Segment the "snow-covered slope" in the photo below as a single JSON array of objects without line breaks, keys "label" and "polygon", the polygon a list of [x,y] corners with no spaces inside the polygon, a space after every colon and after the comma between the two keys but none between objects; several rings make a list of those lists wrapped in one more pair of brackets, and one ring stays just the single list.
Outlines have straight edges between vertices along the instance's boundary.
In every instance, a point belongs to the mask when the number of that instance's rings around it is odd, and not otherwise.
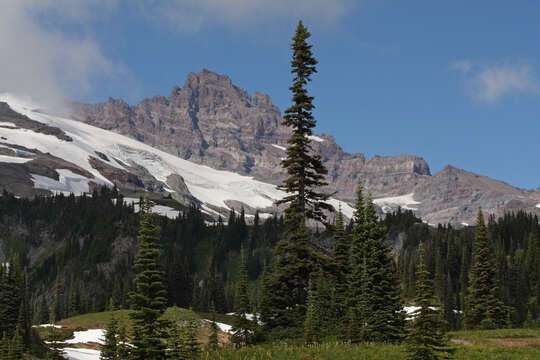
[{"label": "snow-covered slope", "polygon": [[420,204],[420,202],[414,200],[414,193],[410,193],[402,196],[389,197],[374,199],[374,203],[380,206],[384,213],[392,211],[396,207],[400,207],[407,210],[417,210],[417,208],[412,206]]},{"label": "snow-covered slope", "polygon": [[[54,136],[14,126],[0,127],[0,136],[4,145],[16,145],[46,153],[77,165],[91,174],[94,178],[87,178],[64,169],[57,169],[59,180],[33,174],[34,187],[53,191],[83,193],[88,191],[89,182],[104,185],[112,186],[113,182],[92,165],[91,160],[99,153],[108,166],[118,169],[128,171],[127,166],[135,164],[146,169],[155,179],[167,185],[171,180],[171,175],[181,175],[190,193],[204,205],[219,208],[229,209],[228,201],[236,201],[255,209],[272,209],[275,200],[282,198],[285,194],[273,185],[231,172],[211,168],[207,166],[195,164],[130,138],[73,120],[44,113],[39,105],[9,94],[0,94],[0,101],[6,102],[15,111],[41,123],[63,130],[73,141],[66,141]],[[348,204],[342,203],[342,210],[347,217],[351,217],[353,210]],[[332,205],[338,206],[338,200],[331,200]],[[8,161],[24,161],[22,160],[4,159]]]}]

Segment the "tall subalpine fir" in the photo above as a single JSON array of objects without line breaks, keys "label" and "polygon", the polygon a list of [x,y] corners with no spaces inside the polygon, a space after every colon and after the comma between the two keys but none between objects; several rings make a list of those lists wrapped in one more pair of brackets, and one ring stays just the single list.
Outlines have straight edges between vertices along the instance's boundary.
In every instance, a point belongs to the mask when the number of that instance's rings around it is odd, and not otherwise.
[{"label": "tall subalpine fir", "polygon": [[329,194],[321,193],[318,189],[326,185],[324,178],[327,172],[319,155],[313,154],[310,137],[316,124],[312,111],[314,107],[312,103],[313,97],[309,96],[306,87],[316,69],[317,60],[312,56],[311,45],[306,42],[311,35],[300,20],[292,43],[293,56],[291,65],[294,78],[291,88],[293,105],[285,111],[283,124],[291,129],[292,134],[288,140],[288,147],[282,165],[287,171],[288,177],[279,188],[289,194],[276,203],[289,205],[285,211],[285,223],[287,227],[287,239],[279,242],[275,249],[275,261],[271,279],[264,284],[271,287],[267,293],[272,297],[269,301],[272,306],[268,314],[260,314],[268,321],[264,324],[267,329],[280,328],[299,332],[303,328],[309,279],[318,258],[311,245],[310,233],[305,222],[310,219],[325,222],[326,218],[323,210],[333,210],[332,206],[324,202],[329,198]]},{"label": "tall subalpine fir", "polygon": [[247,258],[243,248],[241,249],[241,260],[238,272],[237,287],[235,297],[235,314],[232,326],[232,342],[237,346],[242,346],[247,345],[250,341],[250,337],[254,330],[252,321],[246,318],[249,311],[248,284]]},{"label": "tall subalpine fir", "polygon": [[362,327],[364,315],[362,310],[366,307],[363,300],[362,294],[365,293],[365,263],[364,248],[366,240],[365,221],[365,208],[362,183],[359,179],[357,186],[356,195],[355,210],[353,216],[351,234],[352,244],[349,265],[350,263],[350,273],[348,279],[348,296],[346,304],[346,319],[343,334],[349,341],[356,343],[362,340]]},{"label": "tall subalpine fir", "polygon": [[474,243],[473,248],[473,261],[469,275],[469,292],[466,299],[466,305],[464,314],[466,327],[470,329],[491,329],[508,326],[508,312],[500,297],[494,256],[489,241],[488,233],[484,222],[483,211],[479,209],[477,219]]},{"label": "tall subalpine fir", "polygon": [[324,166],[320,156],[312,154],[311,140],[312,130],[315,126],[316,122],[312,114],[313,107],[313,97],[309,96],[306,87],[311,80],[311,75],[317,72],[315,65],[318,63],[311,51],[312,45],[308,44],[307,40],[311,35],[303,23],[299,21],[291,47],[293,51],[293,58],[291,62],[292,72],[295,76],[293,80],[293,85],[289,88],[293,94],[293,105],[285,110],[285,114],[283,124],[292,130],[292,134],[288,141],[288,147],[286,153],[286,157],[282,162],[282,167],[286,169],[289,176],[279,188],[290,194],[276,203],[290,205],[286,211],[286,223],[297,225],[305,218],[318,220],[324,222],[326,218],[322,210],[332,210],[332,206],[324,202],[329,198],[329,194],[317,192],[317,188],[327,185],[324,180],[327,170]]},{"label": "tall subalpine fir", "polygon": [[111,313],[109,321],[106,328],[106,332],[105,336],[104,343],[101,348],[100,360],[119,360],[118,353],[118,322],[114,313],[113,301],[111,298],[109,306],[109,310]]},{"label": "tall subalpine fir", "polygon": [[165,350],[166,346],[162,340],[167,337],[168,322],[161,318],[166,308],[167,301],[165,287],[163,281],[164,274],[160,265],[161,248],[159,244],[160,227],[157,223],[156,215],[150,212],[151,204],[147,198],[141,206],[141,217],[138,237],[139,245],[139,251],[135,258],[133,267],[136,273],[134,283],[135,289],[130,295],[131,311],[130,316],[133,322],[132,341],[132,360],[146,360],[150,359],[161,360],[166,360]]},{"label": "tall subalpine fir", "polygon": [[333,237],[334,245],[332,261],[332,269],[335,283],[334,290],[334,313],[336,323],[340,328],[339,334],[344,335],[345,326],[342,326],[346,323],[345,319],[347,315],[347,300],[349,289],[348,283],[350,272],[350,245],[344,228],[343,215],[340,207],[336,217],[336,222],[334,228],[334,235]]},{"label": "tall subalpine fir", "polygon": [[401,312],[402,306],[399,283],[390,249],[384,242],[385,234],[385,228],[379,223],[370,194],[364,203],[362,183],[358,181],[357,196],[351,236],[352,240],[351,262],[351,271],[349,279],[349,292],[347,304],[348,327],[346,336],[351,342],[368,341],[380,341],[395,342],[401,340],[404,327],[404,318]]},{"label": "tall subalpine fir", "polygon": [[442,320],[442,316],[436,306],[432,281],[424,260],[425,256],[422,242],[418,247],[418,255],[419,261],[416,273],[416,291],[415,304],[420,308],[412,314],[413,319],[410,322],[410,328],[406,339],[407,345],[408,357],[412,360],[436,360],[442,358],[448,358],[449,350],[444,332],[444,324]]}]

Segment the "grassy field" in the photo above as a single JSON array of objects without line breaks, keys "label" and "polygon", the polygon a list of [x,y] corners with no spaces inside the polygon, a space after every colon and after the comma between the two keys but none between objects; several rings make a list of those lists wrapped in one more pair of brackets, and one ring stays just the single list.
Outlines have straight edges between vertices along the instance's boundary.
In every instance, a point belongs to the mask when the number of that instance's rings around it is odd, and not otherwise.
[{"label": "grassy field", "polygon": [[[281,342],[282,343],[266,344],[235,349],[229,347],[216,351],[203,351],[201,359],[232,360],[261,360],[265,359],[290,360],[319,360],[380,359],[397,360],[406,359],[407,354],[403,345],[399,346],[386,344],[371,344],[351,345],[334,342],[330,342],[311,346]],[[540,360],[540,329],[501,329],[499,330],[467,331],[453,332],[449,334],[454,351],[454,359],[489,360],[493,359],[508,360]],[[111,316],[111,312],[101,312],[82,315],[63,320],[58,323],[64,327],[59,332],[63,339],[71,338],[73,331],[105,327]],[[190,310],[174,307],[167,309],[164,317],[169,320],[179,322],[190,320],[210,318],[210,314],[198,314]],[[119,310],[114,313],[119,322],[129,328],[130,324],[129,310]],[[208,327],[206,322],[198,322],[202,325],[199,341],[204,345],[208,340]],[[231,324],[232,316],[218,315],[216,321]],[[228,335],[221,333],[220,342],[223,347],[229,344]],[[38,329],[46,339],[47,334],[45,329]]]},{"label": "grassy field", "polygon": [[[336,342],[310,346],[281,343],[253,346],[240,349],[223,349],[219,351],[203,353],[203,359],[229,360],[261,360],[265,359],[288,360],[317,360],[376,359],[403,360],[407,358],[405,346],[400,346],[384,344],[371,344],[349,345]],[[490,360],[494,359],[507,360],[540,360],[540,329],[502,329],[500,330],[474,331],[463,331],[450,333],[451,343],[454,350],[454,359],[462,360]]]}]

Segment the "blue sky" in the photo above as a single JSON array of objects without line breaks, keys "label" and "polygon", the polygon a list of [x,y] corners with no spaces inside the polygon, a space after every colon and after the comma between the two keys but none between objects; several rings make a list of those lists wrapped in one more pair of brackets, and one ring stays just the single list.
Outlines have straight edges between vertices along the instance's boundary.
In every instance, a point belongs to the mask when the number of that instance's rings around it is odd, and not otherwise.
[{"label": "blue sky", "polygon": [[[9,63],[0,59],[0,90],[27,92],[35,96],[57,92],[70,98],[89,102],[104,101],[110,96],[133,103],[157,94],[168,95],[173,85],[182,85],[187,74],[207,69],[230,76],[235,84],[251,92],[255,90],[269,94],[282,111],[290,104],[289,43],[298,19],[302,18],[312,34],[313,51],[320,63],[310,88],[316,104],[317,132],[332,134],[346,151],[381,155],[414,154],[425,158],[434,174],[448,164],[507,182],[523,188],[540,187],[540,120],[540,48],[538,44],[540,3],[533,1],[508,2],[504,1],[401,1],[297,0],[293,6],[287,0],[108,0],[8,0],[8,15],[0,16],[0,46],[12,49],[14,54]],[[2,31],[2,23],[10,28],[11,36]],[[38,86],[33,80],[37,75],[41,80]]]}]

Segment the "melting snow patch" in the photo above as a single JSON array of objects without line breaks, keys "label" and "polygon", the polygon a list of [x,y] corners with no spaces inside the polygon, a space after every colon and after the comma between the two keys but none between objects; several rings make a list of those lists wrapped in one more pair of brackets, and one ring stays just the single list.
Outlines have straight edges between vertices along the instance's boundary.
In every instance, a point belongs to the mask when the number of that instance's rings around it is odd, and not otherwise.
[{"label": "melting snow patch", "polygon": [[535,206],[538,208],[540,208],[540,203]]},{"label": "melting snow patch", "polygon": [[[174,220],[180,215],[180,211],[170,207],[161,205],[155,205],[151,208],[151,212],[163,216],[167,217]],[[134,212],[140,212],[139,198],[135,198],[125,197],[124,199],[124,203],[129,204],[133,204],[134,208]]]},{"label": "melting snow patch", "polygon": [[[232,326],[230,325],[218,322],[215,322],[218,327],[219,327],[220,331],[230,333],[232,329]],[[211,323],[212,321],[207,319],[203,319],[203,320],[208,322]]]},{"label": "melting snow patch", "polygon": [[0,122],[0,126],[3,127],[8,127],[14,128],[18,127],[12,122]]},{"label": "melting snow patch", "polygon": [[272,144],[272,146],[283,151],[286,151],[286,148],[282,146],[276,144]]},{"label": "melting snow patch", "polygon": [[100,358],[100,351],[98,350],[87,349],[77,348],[65,348],[63,349],[64,353],[64,358],[68,359],[69,360],[99,360]]},{"label": "melting snow patch", "polygon": [[409,210],[417,210],[417,207],[412,207],[409,205],[416,205],[421,203],[413,199],[414,193],[410,193],[405,195],[392,197],[388,197],[376,199],[373,200],[374,203],[380,206],[385,213],[390,212],[392,207],[396,207],[398,206],[404,209]]},{"label": "melting snow patch", "polygon": [[61,328],[63,327],[59,325],[49,324],[43,324],[39,325],[34,325],[31,327],[38,328],[38,327],[41,328],[53,327],[56,328]]},{"label": "melting snow patch", "polygon": [[469,225],[468,223],[464,222],[463,222],[460,224],[466,227],[470,226]]},{"label": "melting snow patch", "polygon": [[49,190],[54,192],[71,193],[78,195],[89,192],[89,179],[83,176],[76,174],[69,170],[65,169],[58,169],[56,170],[59,175],[59,180],[57,180],[47,177],[35,174],[31,174],[34,185],[35,188]]},{"label": "melting snow patch", "polygon": [[310,138],[308,139],[318,142],[324,142],[324,139],[321,138],[317,136],[313,135],[307,137]]},{"label": "melting snow patch", "polygon": [[3,163],[25,163],[33,159],[30,158],[25,158],[10,156],[4,155],[0,155],[0,162]]},{"label": "melting snow patch", "polygon": [[105,330],[101,329],[91,329],[84,331],[74,331],[74,339],[70,339],[63,342],[69,344],[84,343],[88,343],[92,342],[93,343],[104,344]]}]

